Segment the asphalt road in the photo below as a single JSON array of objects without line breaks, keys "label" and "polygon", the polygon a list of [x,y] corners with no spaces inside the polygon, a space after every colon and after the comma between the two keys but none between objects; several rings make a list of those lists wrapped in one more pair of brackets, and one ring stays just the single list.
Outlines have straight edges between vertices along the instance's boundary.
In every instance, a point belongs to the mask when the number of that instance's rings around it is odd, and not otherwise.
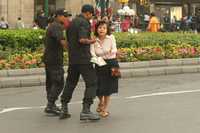
[{"label": "asphalt road", "polygon": [[[0,132],[3,133],[103,133],[101,132],[108,133],[200,133],[200,74],[186,74],[182,75],[157,76],[153,77],[144,77],[132,79],[120,79],[120,91],[118,95],[113,95],[110,107],[110,117],[102,119],[98,122],[79,122],[79,115],[81,108],[81,100],[83,95],[84,85],[81,81],[75,92],[70,109],[72,116],[70,119],[64,120],[60,120],[56,117],[48,117],[43,113],[44,107],[46,103],[44,87],[10,88],[0,89]],[[94,111],[97,104],[97,100],[92,109]]]}]

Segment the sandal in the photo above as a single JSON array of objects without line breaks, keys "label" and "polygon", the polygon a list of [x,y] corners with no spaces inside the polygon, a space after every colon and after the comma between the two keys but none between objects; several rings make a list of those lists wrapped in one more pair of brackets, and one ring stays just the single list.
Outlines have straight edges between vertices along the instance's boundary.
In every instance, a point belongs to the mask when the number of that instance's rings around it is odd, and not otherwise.
[{"label": "sandal", "polygon": [[102,112],[103,108],[103,104],[98,104],[98,106],[96,110],[98,113]]},{"label": "sandal", "polygon": [[106,111],[102,111],[99,113],[101,117],[105,117],[104,118],[109,116],[110,114],[110,113]]}]

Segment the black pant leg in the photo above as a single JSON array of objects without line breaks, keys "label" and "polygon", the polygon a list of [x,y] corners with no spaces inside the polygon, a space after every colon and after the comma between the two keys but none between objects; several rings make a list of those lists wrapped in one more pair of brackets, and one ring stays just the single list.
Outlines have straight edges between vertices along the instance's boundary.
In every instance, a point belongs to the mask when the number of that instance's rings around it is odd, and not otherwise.
[{"label": "black pant leg", "polygon": [[58,97],[62,91],[63,90],[64,82],[64,72],[63,67],[51,67],[49,71],[50,75],[50,77],[51,81],[50,79],[51,84],[49,96],[49,102],[54,103],[58,98]]},{"label": "black pant leg", "polygon": [[64,104],[69,103],[72,97],[72,95],[77,84],[79,79],[80,75],[78,67],[78,65],[69,65],[68,70],[68,74],[66,80],[65,86],[63,92],[61,96],[61,103]]},{"label": "black pant leg", "polygon": [[46,90],[47,100],[49,100],[50,93],[51,87],[51,82],[50,69],[49,71],[48,67],[45,67],[46,83]]},{"label": "black pant leg", "polygon": [[92,64],[83,64],[85,65],[80,65],[80,72],[82,76],[85,83],[86,88],[84,94],[83,103],[93,104],[93,100],[96,96],[97,84],[97,79],[96,72]]}]

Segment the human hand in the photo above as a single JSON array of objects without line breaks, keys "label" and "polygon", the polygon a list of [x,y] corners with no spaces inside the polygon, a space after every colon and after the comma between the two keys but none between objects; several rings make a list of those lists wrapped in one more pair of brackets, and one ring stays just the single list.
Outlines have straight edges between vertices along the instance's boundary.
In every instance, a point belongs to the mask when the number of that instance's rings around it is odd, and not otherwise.
[{"label": "human hand", "polygon": [[118,59],[119,58],[123,57],[127,54],[126,53],[121,51],[117,51],[116,55]]},{"label": "human hand", "polygon": [[96,42],[96,38],[94,37],[93,36],[90,40],[91,45],[92,44]]}]

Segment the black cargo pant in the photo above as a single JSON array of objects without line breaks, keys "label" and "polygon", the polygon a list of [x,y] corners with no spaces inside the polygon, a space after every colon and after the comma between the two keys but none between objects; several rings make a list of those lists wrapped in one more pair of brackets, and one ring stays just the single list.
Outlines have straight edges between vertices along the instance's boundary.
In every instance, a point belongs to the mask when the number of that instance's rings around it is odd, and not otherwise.
[{"label": "black cargo pant", "polygon": [[68,70],[68,75],[66,79],[66,83],[62,94],[61,97],[61,102],[62,104],[66,104],[69,103],[72,97],[73,92],[79,80],[80,75],[82,76],[85,83],[85,87],[86,87],[84,94],[83,103],[93,104],[93,99],[94,99],[96,95],[97,85],[97,81],[96,72],[92,64],[77,64],[73,65],[69,65]]},{"label": "black cargo pant", "polygon": [[46,65],[45,67],[46,77],[46,87],[47,97],[48,103],[54,104],[55,102],[58,98],[58,97],[62,91],[64,86],[64,70],[62,66],[50,66]]}]

